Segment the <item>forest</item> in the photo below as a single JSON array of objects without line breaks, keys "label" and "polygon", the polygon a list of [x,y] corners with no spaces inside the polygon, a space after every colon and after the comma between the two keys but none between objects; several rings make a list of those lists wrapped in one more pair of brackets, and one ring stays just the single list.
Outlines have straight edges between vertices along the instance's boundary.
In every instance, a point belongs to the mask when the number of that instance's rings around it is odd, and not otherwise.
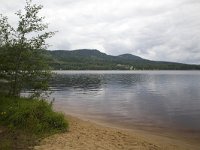
[{"label": "forest", "polygon": [[71,51],[67,50],[58,50],[46,51],[44,52],[46,57],[49,64],[53,70],[198,70],[200,69],[200,65],[196,65],[186,64],[175,62],[155,61],[144,59],[140,57],[130,54],[124,54],[116,56],[108,55],[99,51],[95,49],[78,49],[80,50],[75,50]]}]

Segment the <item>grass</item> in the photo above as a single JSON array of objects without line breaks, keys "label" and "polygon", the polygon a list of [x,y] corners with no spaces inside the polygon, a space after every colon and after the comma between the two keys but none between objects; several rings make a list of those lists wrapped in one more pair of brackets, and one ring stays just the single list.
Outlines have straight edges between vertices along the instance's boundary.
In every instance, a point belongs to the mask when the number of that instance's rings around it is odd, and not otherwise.
[{"label": "grass", "polygon": [[65,120],[64,115],[53,111],[51,104],[44,100],[40,100],[24,98],[19,98],[7,97],[0,95],[0,126],[1,124],[0,133],[0,149],[13,149],[13,147],[22,147],[18,149],[26,149],[30,146],[33,146],[37,141],[39,139],[55,133],[63,132],[67,131],[68,127],[68,122]]}]

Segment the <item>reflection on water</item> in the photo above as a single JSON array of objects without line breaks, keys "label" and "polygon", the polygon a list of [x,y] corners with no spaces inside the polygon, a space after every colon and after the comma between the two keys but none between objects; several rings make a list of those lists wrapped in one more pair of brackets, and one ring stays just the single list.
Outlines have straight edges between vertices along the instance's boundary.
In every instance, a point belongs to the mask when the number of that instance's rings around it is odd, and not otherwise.
[{"label": "reflection on water", "polygon": [[193,130],[200,130],[200,72],[174,71],[100,71],[58,71],[51,84],[51,87],[54,92],[51,96],[56,98],[55,105],[63,111],[78,114],[99,117],[104,120],[112,121],[118,123],[129,125],[143,125],[147,126],[170,127]]}]

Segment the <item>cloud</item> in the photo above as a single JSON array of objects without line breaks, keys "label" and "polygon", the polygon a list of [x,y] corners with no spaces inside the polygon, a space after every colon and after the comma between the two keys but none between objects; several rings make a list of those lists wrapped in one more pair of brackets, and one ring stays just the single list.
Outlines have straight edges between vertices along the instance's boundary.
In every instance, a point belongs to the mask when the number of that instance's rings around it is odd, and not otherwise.
[{"label": "cloud", "polygon": [[[44,5],[41,15],[46,16],[46,22],[50,23],[49,29],[60,31],[53,38],[47,41],[53,46],[49,49],[78,49],[85,48],[98,49],[103,52],[114,55],[117,55],[125,53],[131,53],[145,58],[154,60],[175,61],[186,63],[196,63],[200,64],[200,10],[200,0],[147,0],[125,0],[127,1],[119,0],[58,0],[33,0],[33,2]],[[12,14],[18,10],[23,8],[24,4],[24,0],[1,0],[1,5],[0,12],[9,17],[12,23],[16,22],[16,18]]]}]

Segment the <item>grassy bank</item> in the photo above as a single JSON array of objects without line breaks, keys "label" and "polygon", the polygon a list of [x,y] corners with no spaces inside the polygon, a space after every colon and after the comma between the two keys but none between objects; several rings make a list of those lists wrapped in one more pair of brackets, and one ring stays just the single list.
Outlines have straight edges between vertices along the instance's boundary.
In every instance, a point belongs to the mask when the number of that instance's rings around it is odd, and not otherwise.
[{"label": "grassy bank", "polygon": [[0,149],[27,149],[37,143],[38,140],[49,135],[56,133],[67,131],[68,127],[68,122],[64,119],[64,115],[53,111],[51,104],[43,100],[39,100],[24,98],[20,98],[6,97],[2,95],[0,97],[0,127],[1,125],[0,132]]}]

